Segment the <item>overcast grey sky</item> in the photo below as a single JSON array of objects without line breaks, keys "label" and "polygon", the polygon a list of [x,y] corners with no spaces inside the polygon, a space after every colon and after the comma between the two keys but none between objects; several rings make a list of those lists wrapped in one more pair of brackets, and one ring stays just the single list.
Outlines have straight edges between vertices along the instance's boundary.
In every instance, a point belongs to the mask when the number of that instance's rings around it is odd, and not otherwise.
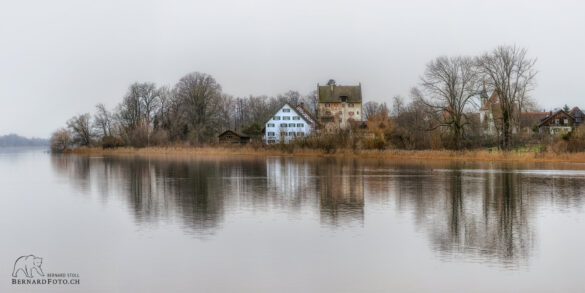
[{"label": "overcast grey sky", "polygon": [[184,74],[195,71],[212,74],[227,93],[235,96],[258,95],[274,95],[293,89],[306,94],[332,77],[342,84],[362,83],[364,100],[387,101],[394,95],[408,96],[409,89],[416,84],[428,60],[441,55],[476,55],[502,44],[515,44],[527,48],[530,56],[537,57],[538,85],[532,96],[544,107],[551,108],[566,104],[585,107],[584,69],[585,65],[585,4],[580,1],[339,1],[107,1],[0,1],[0,135],[14,132],[27,136],[47,137],[73,115],[93,111],[95,104],[102,102],[112,109],[120,100],[133,81],[150,81],[171,86]]}]

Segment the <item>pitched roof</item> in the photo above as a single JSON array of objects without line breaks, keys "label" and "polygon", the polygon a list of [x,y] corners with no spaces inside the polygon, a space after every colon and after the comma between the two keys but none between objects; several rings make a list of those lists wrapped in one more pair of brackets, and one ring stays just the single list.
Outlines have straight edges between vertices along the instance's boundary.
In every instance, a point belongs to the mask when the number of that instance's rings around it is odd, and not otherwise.
[{"label": "pitched roof", "polygon": [[308,118],[312,120],[312,121],[309,122],[317,123],[317,121],[313,115],[307,110],[303,103],[297,105],[296,110],[301,114],[305,114]]},{"label": "pitched roof", "polygon": [[542,120],[538,125],[540,127],[546,124],[558,115],[561,114],[565,114],[562,116],[566,116],[565,115],[571,119],[575,120],[574,119],[573,116],[572,116],[568,114],[563,110],[562,109],[553,113],[549,116]]},{"label": "pitched roof", "polygon": [[488,110],[490,105],[497,104],[499,103],[499,96],[497,92],[495,91],[493,91],[490,97],[485,104],[481,106],[481,110]]},{"label": "pitched roof", "polygon": [[228,133],[231,133],[239,137],[246,138],[248,138],[248,136],[244,135],[232,130],[227,130],[218,135],[218,137],[220,137]]},{"label": "pitched roof", "polygon": [[357,103],[361,103],[362,101],[361,84],[357,86],[326,85],[322,86],[318,86],[318,98],[320,103],[338,103],[342,102],[342,97],[347,97],[347,102]]},{"label": "pitched roof", "polygon": [[576,116],[574,115],[580,112],[582,116],[583,112],[577,107],[575,107],[571,109],[568,113],[570,115],[574,117]]},{"label": "pitched roof", "polygon": [[[294,112],[306,122],[310,124],[313,124],[308,121],[305,116],[301,113],[299,111],[296,107],[291,106],[289,103],[285,103],[279,108],[278,108],[277,112],[281,110],[284,106],[288,105]],[[265,124],[269,121],[275,116],[273,115],[269,117],[264,123]],[[312,119],[312,118],[310,115],[309,117]],[[315,121],[314,119],[313,121]]]}]

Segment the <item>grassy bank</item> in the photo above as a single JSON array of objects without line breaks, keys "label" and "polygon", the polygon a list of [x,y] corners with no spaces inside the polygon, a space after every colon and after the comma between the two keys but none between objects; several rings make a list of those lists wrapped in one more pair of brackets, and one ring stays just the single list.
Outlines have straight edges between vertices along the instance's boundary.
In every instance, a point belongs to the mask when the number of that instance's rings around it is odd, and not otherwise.
[{"label": "grassy bank", "polygon": [[452,151],[448,150],[361,150],[339,149],[334,153],[326,153],[320,150],[308,149],[295,149],[291,151],[287,151],[276,148],[229,147],[160,147],[134,148],[126,147],[113,149],[91,148],[80,147],[69,151],[69,153],[93,155],[129,155],[152,156],[290,156],[313,157],[347,157],[370,158],[393,160],[438,160],[461,161],[536,162],[570,162],[585,163],[585,152],[575,153],[560,153],[531,151],[517,152],[511,152],[480,150]]}]

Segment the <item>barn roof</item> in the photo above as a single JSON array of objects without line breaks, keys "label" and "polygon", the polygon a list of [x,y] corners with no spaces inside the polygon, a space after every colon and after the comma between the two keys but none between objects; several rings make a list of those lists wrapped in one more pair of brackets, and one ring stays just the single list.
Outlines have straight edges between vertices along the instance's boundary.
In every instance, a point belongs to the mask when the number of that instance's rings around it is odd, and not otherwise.
[{"label": "barn roof", "polygon": [[218,137],[221,137],[229,133],[230,133],[239,137],[244,138],[249,138],[248,136],[244,135],[232,130],[227,130],[218,135]]}]

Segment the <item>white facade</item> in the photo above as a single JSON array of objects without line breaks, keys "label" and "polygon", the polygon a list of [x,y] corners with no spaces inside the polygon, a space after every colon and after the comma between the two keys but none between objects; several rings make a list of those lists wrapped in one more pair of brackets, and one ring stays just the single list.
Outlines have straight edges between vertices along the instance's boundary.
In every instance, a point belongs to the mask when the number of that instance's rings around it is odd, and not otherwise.
[{"label": "white facade", "polygon": [[313,128],[313,124],[294,108],[287,104],[285,104],[282,108],[273,115],[265,124],[265,131],[264,138],[265,142],[269,144],[282,142],[287,143],[293,139],[310,135]]}]

